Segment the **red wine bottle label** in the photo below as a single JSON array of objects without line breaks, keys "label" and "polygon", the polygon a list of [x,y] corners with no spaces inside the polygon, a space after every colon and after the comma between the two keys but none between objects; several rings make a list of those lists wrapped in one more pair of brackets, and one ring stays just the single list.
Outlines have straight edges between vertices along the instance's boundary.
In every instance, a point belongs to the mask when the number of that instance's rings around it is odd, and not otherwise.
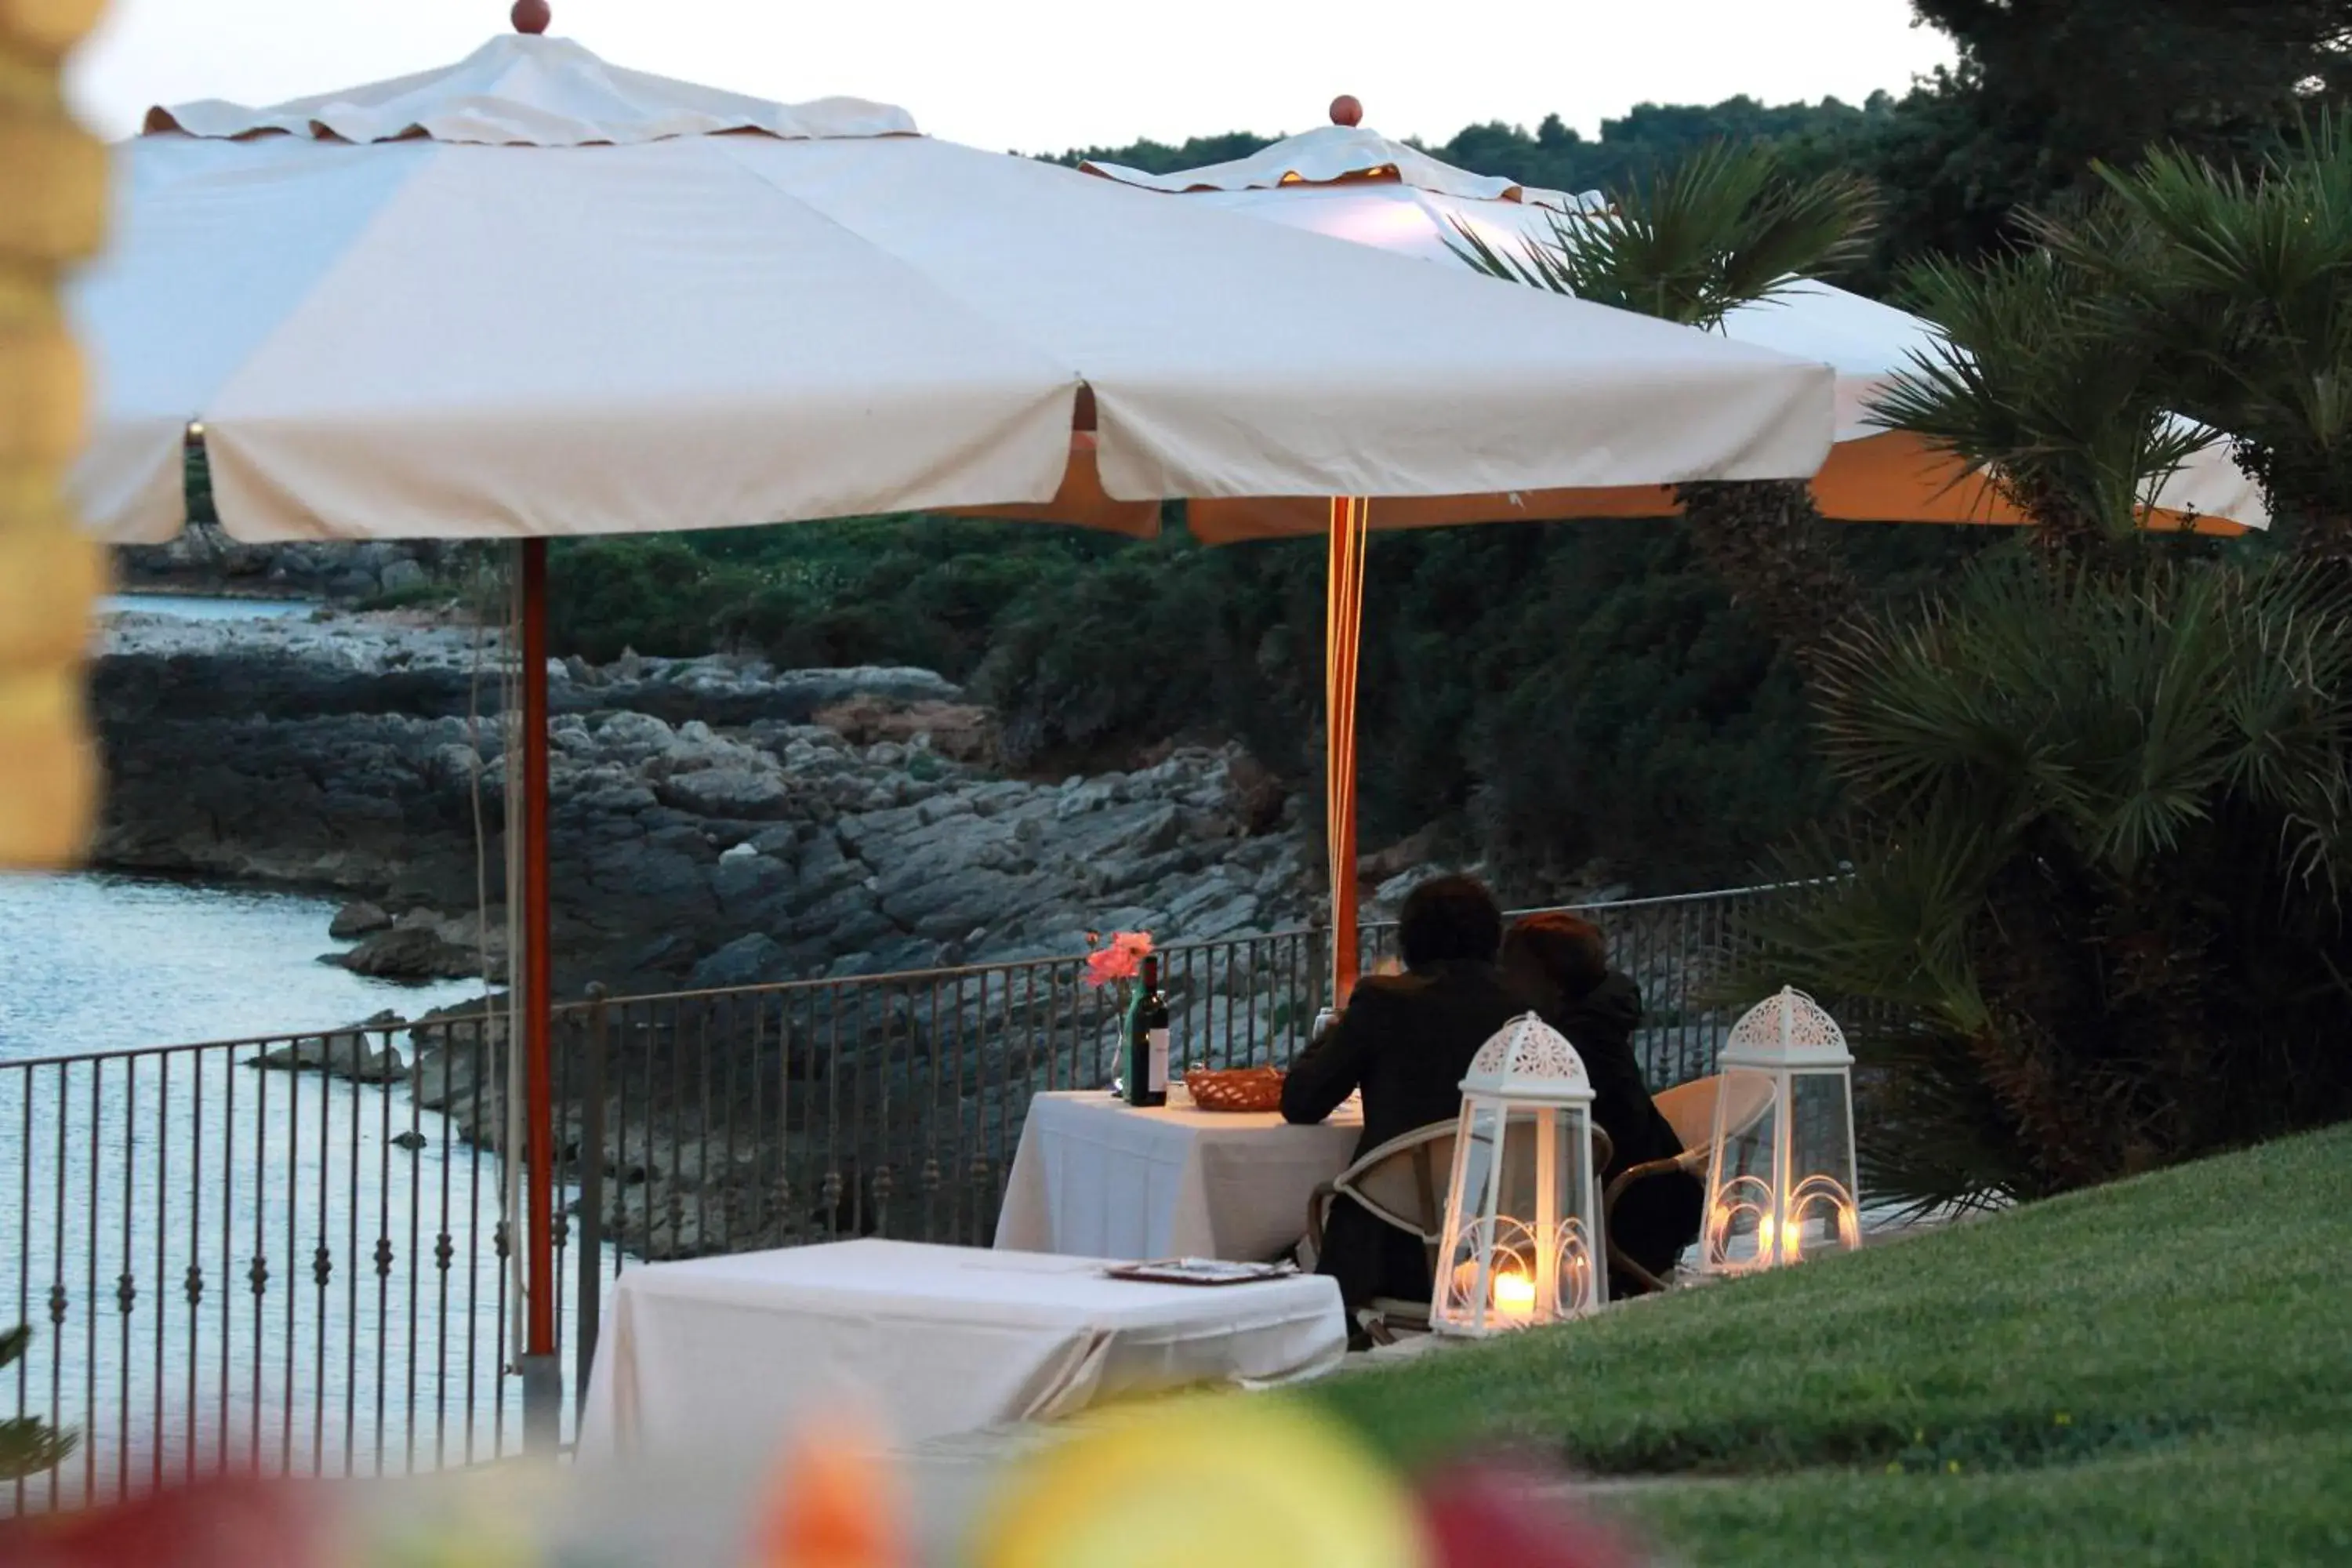
[{"label": "red wine bottle label", "polygon": [[1153,1093],[1164,1093],[1169,1085],[1170,1029],[1163,1027],[1149,1030],[1147,1038],[1148,1057],[1147,1089]]}]

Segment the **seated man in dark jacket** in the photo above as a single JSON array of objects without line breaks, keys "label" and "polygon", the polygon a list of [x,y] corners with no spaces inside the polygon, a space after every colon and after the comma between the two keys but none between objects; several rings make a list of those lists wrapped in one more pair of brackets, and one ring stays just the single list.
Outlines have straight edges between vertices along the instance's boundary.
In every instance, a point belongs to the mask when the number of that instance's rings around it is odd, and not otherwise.
[{"label": "seated man in dark jacket", "polygon": [[[1680,1155],[1684,1144],[1651,1099],[1631,1042],[1643,1009],[1637,987],[1628,975],[1610,970],[1602,935],[1595,925],[1572,914],[1554,912],[1529,916],[1516,923],[1503,943],[1502,968],[1509,983],[1578,1050],[1594,1087],[1593,1118],[1610,1136],[1613,1153],[1602,1184],[1634,1165]],[[1678,1173],[1650,1177],[1630,1186],[1608,1221],[1610,1241],[1652,1275],[1663,1275],[1698,1236],[1704,1196],[1698,1177]],[[1637,1282],[1612,1270],[1611,1299],[1639,1292]]]},{"label": "seated man in dark jacket", "polygon": [[[1423,884],[1409,895],[1400,914],[1400,938],[1405,973],[1362,979],[1343,1012],[1297,1058],[1284,1083],[1283,1112],[1291,1123],[1320,1122],[1354,1090],[1360,1089],[1365,1125],[1358,1154],[1433,1121],[1453,1121],[1460,1113],[1460,1083],[1481,1045],[1528,1007],[1506,988],[1496,963],[1501,938],[1500,909],[1484,886],[1466,877],[1443,877]],[[1342,1197],[1335,1204],[1327,1226],[1319,1270],[1336,1279],[1350,1314],[1378,1296],[1426,1300],[1433,1287],[1423,1244]]]}]

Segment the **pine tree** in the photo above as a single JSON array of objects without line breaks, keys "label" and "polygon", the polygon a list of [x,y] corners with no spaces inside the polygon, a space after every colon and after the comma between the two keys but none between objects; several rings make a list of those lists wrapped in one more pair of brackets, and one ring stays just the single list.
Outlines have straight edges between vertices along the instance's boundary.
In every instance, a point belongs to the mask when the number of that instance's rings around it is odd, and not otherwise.
[{"label": "pine tree", "polygon": [[[62,1434],[35,1417],[20,1416],[0,1420],[0,1482],[36,1475],[58,1466],[71,1451],[75,1441],[71,1434]],[[0,1371],[11,1366],[23,1354],[32,1337],[29,1327],[20,1326],[0,1335]]]}]

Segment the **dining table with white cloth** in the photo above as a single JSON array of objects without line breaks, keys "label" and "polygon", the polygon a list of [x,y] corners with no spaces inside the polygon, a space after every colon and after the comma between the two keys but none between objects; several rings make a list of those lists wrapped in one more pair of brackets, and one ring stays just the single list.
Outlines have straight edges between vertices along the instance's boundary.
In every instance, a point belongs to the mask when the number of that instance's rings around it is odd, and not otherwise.
[{"label": "dining table with white cloth", "polygon": [[1271,1258],[1301,1239],[1312,1193],[1349,1165],[1362,1131],[1360,1105],[1352,1099],[1321,1124],[1290,1125],[1277,1113],[1213,1112],[1181,1103],[1139,1109],[1103,1090],[1039,1093],[1030,1103],[993,1237],[996,1247],[1026,1252],[1144,1258],[1193,1257],[1252,1262]]},{"label": "dining table with white cloth", "polygon": [[578,1431],[581,1461],[772,1449],[813,1423],[856,1412],[881,1425],[884,1438],[901,1445],[1066,1416],[1112,1398],[1199,1385],[1267,1386],[1319,1375],[1340,1363],[1348,1336],[1334,1281],[1307,1274],[1216,1287],[1114,1279],[1108,1261],[869,1238],[627,1268],[610,1288]]}]

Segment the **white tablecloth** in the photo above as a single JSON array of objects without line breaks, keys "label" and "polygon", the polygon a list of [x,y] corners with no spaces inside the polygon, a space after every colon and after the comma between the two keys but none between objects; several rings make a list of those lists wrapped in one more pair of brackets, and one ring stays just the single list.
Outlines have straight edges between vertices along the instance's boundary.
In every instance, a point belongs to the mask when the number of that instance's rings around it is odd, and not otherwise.
[{"label": "white tablecloth", "polygon": [[1345,1354],[1345,1320],[1334,1283],[1312,1275],[1234,1287],[1202,1288],[1110,1280],[1101,1261],[869,1239],[625,1269],[609,1293],[579,1436],[580,1458],[772,1448],[809,1422],[854,1405],[871,1413],[900,1444],[1066,1415],[1115,1395],[1203,1384],[1264,1384],[1318,1375]]},{"label": "white tablecloth", "polygon": [[1321,1126],[1288,1126],[1278,1114],[1212,1113],[1177,1106],[1139,1110],[1100,1090],[1041,1094],[1031,1102],[993,1239],[997,1247],[1024,1251],[1145,1259],[1193,1256],[1256,1262],[1272,1257],[1304,1236],[1307,1201],[1316,1187],[1347,1167],[1361,1132],[1360,1109],[1350,1102]]}]

